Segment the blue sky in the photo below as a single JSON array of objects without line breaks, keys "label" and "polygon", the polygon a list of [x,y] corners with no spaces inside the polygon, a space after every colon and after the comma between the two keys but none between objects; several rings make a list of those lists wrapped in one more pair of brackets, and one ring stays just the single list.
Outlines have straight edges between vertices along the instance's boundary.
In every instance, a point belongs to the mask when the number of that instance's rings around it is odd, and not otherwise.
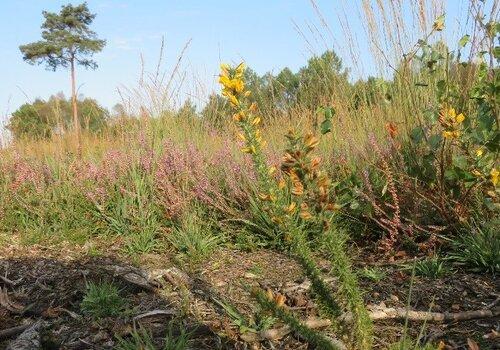
[{"label": "blue sky", "polygon": [[[216,86],[215,79],[220,61],[236,62],[243,60],[258,72],[278,71],[285,66],[296,69],[305,64],[312,52],[321,53],[326,47],[334,47],[342,54],[346,53],[350,45],[343,32],[339,18],[351,26],[360,50],[365,52],[369,49],[365,36],[366,30],[359,19],[361,0],[320,0],[316,1],[329,28],[324,27],[309,0],[260,0],[248,1],[204,0],[89,0],[88,5],[97,15],[92,27],[108,43],[103,52],[95,56],[99,66],[98,71],[86,71],[81,67],[77,73],[79,92],[96,99],[108,108],[119,102],[118,86],[132,87],[136,84],[141,68],[140,54],[144,57],[147,70],[153,70],[157,62],[161,39],[165,37],[165,70],[174,65],[178,55],[188,40],[192,41],[185,54],[182,69],[189,73],[186,77],[186,85],[192,87],[183,90],[184,97],[191,93],[201,98]],[[46,71],[43,66],[31,66],[23,61],[17,46],[39,39],[43,10],[56,11],[68,1],[50,0],[0,0],[0,7],[0,52],[2,59],[0,70],[0,116],[6,116],[23,103],[38,97],[45,98],[59,91],[69,95],[69,76],[66,70]],[[448,20],[453,20],[466,6],[467,0],[449,0],[447,6]],[[368,53],[358,55],[364,67],[363,74],[374,73],[373,62]],[[307,39],[294,27],[298,26]],[[197,83],[202,89],[193,89]]]}]

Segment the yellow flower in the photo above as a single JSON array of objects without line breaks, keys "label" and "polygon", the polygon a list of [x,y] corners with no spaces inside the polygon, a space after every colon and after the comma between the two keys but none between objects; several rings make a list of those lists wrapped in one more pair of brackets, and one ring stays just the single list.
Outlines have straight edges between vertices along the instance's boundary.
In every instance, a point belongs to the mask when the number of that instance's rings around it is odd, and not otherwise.
[{"label": "yellow flower", "polygon": [[231,85],[231,81],[229,77],[226,75],[221,75],[219,78],[219,83],[225,88]]},{"label": "yellow flower", "polygon": [[294,211],[296,207],[296,203],[294,202],[292,202],[289,206],[285,207],[285,211],[288,213],[292,213]]},{"label": "yellow flower", "polygon": [[454,108],[449,108],[447,112],[448,112],[448,117],[453,120],[455,120],[456,116],[456,112]]},{"label": "yellow flower", "polygon": [[239,102],[237,98],[233,94],[229,94],[227,97],[229,98],[230,103],[234,106],[238,106],[239,104]]},{"label": "yellow flower", "polygon": [[498,183],[498,178],[500,174],[500,172],[495,168],[493,168],[490,172],[491,180],[494,186],[496,186]]},{"label": "yellow flower", "polygon": [[259,199],[263,200],[264,201],[274,201],[276,200],[276,196],[272,194],[260,193],[258,195]]},{"label": "yellow flower", "polygon": [[464,114],[460,113],[457,117],[456,115],[456,120],[455,118],[456,123],[460,124],[464,121],[465,117]]},{"label": "yellow flower", "polygon": [[276,171],[276,167],[272,166],[270,168],[269,166],[268,174],[270,175],[274,175]]},{"label": "yellow flower", "polygon": [[252,125],[255,126],[259,125],[261,121],[261,118],[259,117],[255,117],[252,122]]},{"label": "yellow flower", "polygon": [[256,151],[254,146],[253,145],[251,146],[242,148],[241,150],[243,153],[254,154],[255,152]]},{"label": "yellow flower", "polygon": [[451,138],[452,136],[452,132],[450,131],[443,131],[442,134],[443,137],[446,138]]},{"label": "yellow flower", "polygon": [[449,139],[458,138],[460,135],[460,131],[456,130],[451,131],[445,130],[447,131],[443,131],[442,134],[443,137]]},{"label": "yellow flower", "polygon": [[309,213],[309,208],[307,204],[308,203],[303,203],[299,206],[301,207],[301,211],[299,214],[299,215],[302,219],[307,220],[311,218],[312,218],[312,216],[310,212]]},{"label": "yellow flower", "polygon": [[244,88],[244,82],[240,79],[233,79],[232,82],[232,88],[238,93],[239,93],[243,92]]},{"label": "yellow flower", "polygon": [[243,112],[239,112],[233,115],[233,120],[237,122],[239,122],[243,120],[245,116]]},{"label": "yellow flower", "polygon": [[277,307],[283,307],[285,304],[286,298],[285,296],[281,294],[277,294],[275,298],[275,302]]},{"label": "yellow flower", "polygon": [[445,27],[444,20],[444,16],[440,16],[434,21],[433,25],[433,29],[437,31],[442,31]]},{"label": "yellow flower", "polygon": [[281,189],[285,188],[286,184],[285,180],[283,179],[281,179],[278,184],[278,187],[281,191]]},{"label": "yellow flower", "polygon": [[481,157],[482,156],[484,152],[483,149],[477,149],[476,151],[476,155],[477,157]]},{"label": "yellow flower", "polygon": [[283,165],[284,164],[290,166],[294,164],[295,163],[295,159],[293,157],[290,153],[286,152],[282,158]]},{"label": "yellow flower", "polygon": [[320,157],[316,157],[311,160],[311,168],[314,169],[318,167],[321,161],[321,158]]}]

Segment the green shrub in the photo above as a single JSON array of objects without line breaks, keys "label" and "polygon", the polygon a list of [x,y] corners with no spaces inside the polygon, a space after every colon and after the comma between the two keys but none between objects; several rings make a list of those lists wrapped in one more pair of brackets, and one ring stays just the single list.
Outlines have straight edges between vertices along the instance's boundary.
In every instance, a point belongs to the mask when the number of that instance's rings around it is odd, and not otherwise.
[{"label": "green shrub", "polygon": [[86,314],[90,315],[92,318],[97,319],[108,317],[117,316],[123,313],[127,302],[120,296],[118,287],[109,282],[95,283],[91,282],[87,284],[86,291],[80,306],[82,311]]},{"label": "green shrub", "polygon": [[475,271],[486,272],[497,274],[500,270],[500,220],[496,219],[488,225],[482,228],[478,228],[473,232],[467,233],[457,238],[453,242],[453,251],[450,258],[462,264]]},{"label": "green shrub", "polygon": [[182,220],[180,226],[174,229],[172,233],[168,236],[168,240],[177,251],[179,260],[193,267],[197,265],[210,256],[213,250],[220,244],[221,240],[220,235],[215,234],[210,226],[199,217],[197,213],[187,213]]},{"label": "green shrub", "polygon": [[445,265],[445,261],[437,256],[432,258],[428,258],[424,260],[418,261],[414,264],[415,271],[415,275],[418,276],[436,279],[437,278],[441,277],[450,272],[450,271]]}]

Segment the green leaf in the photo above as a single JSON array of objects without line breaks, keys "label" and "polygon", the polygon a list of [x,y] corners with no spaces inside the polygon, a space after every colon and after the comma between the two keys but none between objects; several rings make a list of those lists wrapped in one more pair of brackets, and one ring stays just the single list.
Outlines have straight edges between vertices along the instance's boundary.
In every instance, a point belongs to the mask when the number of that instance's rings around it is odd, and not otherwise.
[{"label": "green leaf", "polygon": [[332,127],[332,123],[331,120],[327,119],[325,119],[321,124],[321,133],[324,135],[330,132],[331,132]]},{"label": "green leaf", "polygon": [[322,123],[321,124],[321,132],[323,135],[328,133],[331,132],[332,126],[332,119],[335,114],[335,109],[332,107],[325,107],[321,109],[324,115],[324,119]]},{"label": "green leaf", "polygon": [[467,34],[463,36],[459,41],[459,43],[460,47],[464,47],[470,40],[470,35]]},{"label": "green leaf", "polygon": [[452,157],[452,162],[454,166],[460,169],[467,169],[468,167],[468,165],[466,157],[462,155],[456,155]]},{"label": "green leaf", "polygon": [[445,178],[448,180],[454,180],[458,179],[458,175],[454,169],[449,169],[445,171]]},{"label": "green leaf", "polygon": [[440,147],[442,140],[442,135],[440,134],[434,134],[429,137],[429,143],[431,147],[431,149],[435,151],[436,150]]},{"label": "green leaf", "polygon": [[410,135],[411,139],[414,143],[420,143],[424,137],[424,129],[423,131],[422,127],[417,127],[412,130]]},{"label": "green leaf", "polygon": [[423,115],[426,121],[431,122],[429,123],[434,124],[438,119],[438,112],[437,112],[433,109],[428,109],[423,112]]}]

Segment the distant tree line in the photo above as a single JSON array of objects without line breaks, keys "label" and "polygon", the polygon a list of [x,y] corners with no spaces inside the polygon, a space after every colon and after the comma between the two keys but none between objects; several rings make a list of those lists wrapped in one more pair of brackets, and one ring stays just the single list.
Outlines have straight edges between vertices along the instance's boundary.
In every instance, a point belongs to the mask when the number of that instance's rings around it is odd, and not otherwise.
[{"label": "distant tree line", "polygon": [[[41,99],[37,99],[33,102],[24,104],[13,113],[8,123],[7,128],[15,139],[21,139],[25,138],[34,139],[40,139],[49,138],[55,135],[60,135],[74,129],[73,107],[71,98],[67,98],[61,93],[50,97],[47,101]],[[79,120],[79,124],[80,129],[95,133],[101,131],[107,124],[110,116],[108,111],[104,107],[100,106],[96,100],[89,98],[77,99],[77,105],[80,116]]]},{"label": "distant tree line", "polygon": [[[389,80],[381,78],[370,77],[354,81],[350,80],[348,69],[344,68],[340,57],[331,49],[321,55],[312,57],[308,60],[306,65],[294,72],[287,66],[276,74],[268,73],[260,75],[250,68],[245,71],[245,80],[266,121],[272,118],[284,118],[296,107],[301,112],[314,113],[318,107],[330,105],[335,102],[347,104],[346,108],[353,110],[361,108],[375,108],[392,103],[395,98],[408,98],[402,92],[401,85],[407,83],[396,76]],[[69,131],[73,128],[71,101],[60,94],[45,101],[39,99],[32,103],[23,105],[13,114],[8,127],[15,138],[46,138]],[[93,99],[78,100],[79,122],[81,129],[90,132],[97,132],[118,121],[128,124],[134,124],[142,117],[131,115],[123,104],[116,104],[110,113]],[[160,117],[174,117],[206,121],[218,129],[227,125],[231,110],[226,100],[218,93],[214,92],[208,98],[207,103],[200,109],[188,98],[181,107],[175,110],[164,111]],[[425,80],[427,66],[415,64],[411,73],[413,85]],[[454,65],[453,74],[459,80],[465,70],[471,68],[469,64]],[[436,43],[436,48],[446,53],[446,44]]]}]

